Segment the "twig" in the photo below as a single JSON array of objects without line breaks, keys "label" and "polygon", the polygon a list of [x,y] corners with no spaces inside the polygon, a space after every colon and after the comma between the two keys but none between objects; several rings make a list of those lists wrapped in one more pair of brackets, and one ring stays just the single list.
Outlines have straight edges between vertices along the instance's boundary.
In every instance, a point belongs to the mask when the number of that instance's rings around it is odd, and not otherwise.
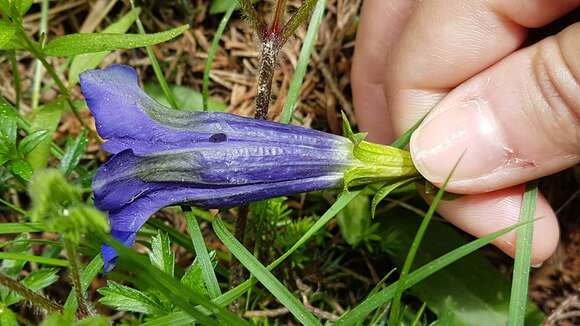
[{"label": "twig", "polygon": [[264,310],[254,310],[246,311],[243,316],[247,318],[266,317],[271,317],[271,318],[280,316],[285,315],[289,313],[289,310],[286,308],[276,308],[278,309]]},{"label": "twig", "polygon": [[580,299],[578,295],[571,295],[562,302],[559,305],[546,319],[542,324],[544,326],[548,326],[557,325],[557,322],[561,320],[577,317],[579,317],[580,311],[575,311],[567,312],[565,311],[569,309],[575,307],[579,307],[580,303]]}]

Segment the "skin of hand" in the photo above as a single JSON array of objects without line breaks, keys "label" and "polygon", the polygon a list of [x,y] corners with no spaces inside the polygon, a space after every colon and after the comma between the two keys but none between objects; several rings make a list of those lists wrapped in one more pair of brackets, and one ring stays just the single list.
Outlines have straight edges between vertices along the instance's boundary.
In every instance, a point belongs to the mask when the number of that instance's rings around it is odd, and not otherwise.
[{"label": "skin of hand", "polygon": [[[447,191],[466,194],[458,199],[441,202],[437,211],[449,221],[474,236],[483,236],[516,223],[519,218],[525,182],[563,170],[580,162],[580,23],[576,22],[555,35],[523,48],[528,29],[542,27],[577,9],[580,1],[564,0],[422,0],[364,0],[362,9],[352,68],[352,82],[354,102],[359,127],[367,132],[371,141],[389,143],[431,110],[411,139],[410,148],[415,165],[424,177],[437,185],[441,185],[460,156],[464,154],[448,185]],[[559,238],[559,229],[555,213],[541,194],[537,202],[532,249],[532,265],[539,265],[554,253]],[[496,239],[494,244],[512,257],[515,251],[515,232]]]}]

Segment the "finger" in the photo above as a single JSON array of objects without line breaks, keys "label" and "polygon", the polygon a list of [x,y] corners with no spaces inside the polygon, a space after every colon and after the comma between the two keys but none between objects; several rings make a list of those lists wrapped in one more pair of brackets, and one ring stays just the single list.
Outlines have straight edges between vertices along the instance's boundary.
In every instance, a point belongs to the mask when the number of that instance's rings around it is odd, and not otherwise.
[{"label": "finger", "polygon": [[[441,201],[437,211],[448,221],[467,232],[477,237],[481,237],[500,230],[517,223],[519,219],[524,189],[523,185],[510,188],[488,193],[475,195],[469,195],[450,201]],[[541,193],[537,199],[535,215],[537,220],[534,224],[534,228],[532,244],[532,265],[540,264],[554,253],[559,239],[559,228],[554,212]],[[514,231],[495,239],[492,243],[512,257],[515,255],[515,245],[516,235]]]},{"label": "finger", "polygon": [[411,151],[415,165],[424,177],[436,184],[441,185],[454,164],[453,159],[467,151],[454,173],[448,187],[451,192],[476,193],[500,189],[557,172],[580,162],[580,55],[580,23],[576,23],[555,36],[547,38],[531,47],[520,50],[464,83],[449,94],[434,110],[417,130],[411,140]]},{"label": "finger", "polygon": [[389,115],[386,109],[386,100],[384,95],[382,83],[388,55],[412,10],[415,1],[405,0],[365,0],[363,4],[356,40],[351,76],[354,106],[356,111],[357,119],[360,129],[370,132],[367,139],[377,142],[390,142],[394,136],[392,132]]},{"label": "finger", "polygon": [[385,90],[388,100],[388,107],[391,112],[395,131],[400,134],[411,126],[430,109],[450,90],[465,80],[495,63],[518,48],[525,39],[526,28],[540,26],[578,7],[578,1],[548,1],[476,0],[472,1],[454,0],[441,1],[433,0],[426,0],[417,5],[394,49],[388,71],[385,76]]}]

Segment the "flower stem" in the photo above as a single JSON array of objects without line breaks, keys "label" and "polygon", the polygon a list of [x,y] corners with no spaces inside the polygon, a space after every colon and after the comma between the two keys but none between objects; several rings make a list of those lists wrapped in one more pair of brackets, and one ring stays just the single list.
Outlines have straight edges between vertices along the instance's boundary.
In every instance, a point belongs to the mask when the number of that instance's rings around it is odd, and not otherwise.
[{"label": "flower stem", "polygon": [[0,273],[0,285],[4,286],[17,293],[21,296],[27,301],[34,305],[39,307],[51,313],[60,313],[63,311],[63,307],[56,303],[39,294],[34,292],[19,282],[9,277],[2,273]]},{"label": "flower stem", "polygon": [[69,267],[71,272],[72,280],[79,307],[79,317],[83,318],[88,316],[90,314],[85,297],[83,293],[80,279],[79,268],[77,258],[77,254],[75,244],[69,239],[64,238],[64,247],[66,251],[69,262]]},{"label": "flower stem", "polygon": [[280,48],[275,37],[270,37],[270,36],[263,41],[262,46],[257,84],[256,105],[255,119],[267,120],[267,116],[271,97],[271,92],[273,79],[278,53]]}]

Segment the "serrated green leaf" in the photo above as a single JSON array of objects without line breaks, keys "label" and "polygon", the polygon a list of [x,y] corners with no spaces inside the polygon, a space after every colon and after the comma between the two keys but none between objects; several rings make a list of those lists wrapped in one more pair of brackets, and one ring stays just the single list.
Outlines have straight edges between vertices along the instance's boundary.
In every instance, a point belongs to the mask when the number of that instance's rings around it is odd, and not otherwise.
[{"label": "serrated green leaf", "polygon": [[149,258],[152,264],[169,275],[174,276],[175,253],[171,250],[171,246],[169,238],[167,234],[158,230],[158,234],[152,238],[151,245],[151,250],[149,253]]},{"label": "serrated green leaf", "polygon": [[22,179],[22,180],[29,181],[32,177],[33,173],[32,168],[29,162],[25,160],[17,159],[19,160],[10,161],[8,164],[10,171],[13,175],[18,177]]},{"label": "serrated green leaf", "polygon": [[15,34],[16,30],[16,28],[13,24],[9,22],[4,20],[0,20],[0,49],[1,49],[12,39]]},{"label": "serrated green leaf", "polygon": [[81,133],[77,137],[73,142],[71,139],[67,139],[67,143],[65,153],[60,163],[59,167],[59,171],[66,177],[73,171],[78,164],[87,147],[88,143],[87,133],[87,129],[82,129]]},{"label": "serrated green leaf", "polygon": [[161,314],[165,311],[162,305],[153,298],[138,290],[117,283],[112,281],[109,281],[106,287],[101,288],[97,290],[103,297],[99,299],[99,303],[112,307],[120,311],[129,311],[146,314]]},{"label": "serrated green leaf", "polygon": [[88,53],[92,53],[115,50],[116,49],[128,49],[148,46],[164,42],[172,39],[180,35],[188,29],[190,25],[185,25],[163,32],[151,34],[131,34],[109,33],[89,33],[85,34],[81,33],[65,35],[57,38],[50,42],[44,47],[43,52],[48,56],[70,56]]},{"label": "serrated green leaf", "polygon": [[[111,51],[105,51],[101,52],[86,54],[82,54],[75,57],[72,61],[69,70],[69,79],[68,77],[69,88],[77,84],[79,80],[79,75],[86,70],[96,68],[100,63]],[[102,33],[124,34],[130,27],[136,20],[141,12],[141,8],[134,8],[116,22],[110,25],[103,30]]]},{"label": "serrated green leaf", "polygon": [[[196,257],[190,267],[185,273],[181,279],[181,283],[188,287],[193,291],[199,294],[209,298],[208,291],[204,283],[203,274],[202,270],[201,265]],[[210,256],[215,256],[215,252],[211,252],[214,253]]]},{"label": "serrated green leaf", "polygon": [[[176,85],[169,85],[170,89],[174,95],[178,106],[180,110],[191,111],[202,111],[203,107],[203,98],[201,93],[190,88]],[[160,85],[155,83],[144,83],[144,90],[157,101],[163,105],[170,106],[166,98]],[[213,112],[225,112],[227,108],[226,104],[221,100],[210,98],[208,104],[208,111]]]},{"label": "serrated green leaf", "polygon": [[21,140],[18,146],[18,152],[22,155],[26,155],[29,153],[48,137],[48,130],[38,130],[31,133]]}]

